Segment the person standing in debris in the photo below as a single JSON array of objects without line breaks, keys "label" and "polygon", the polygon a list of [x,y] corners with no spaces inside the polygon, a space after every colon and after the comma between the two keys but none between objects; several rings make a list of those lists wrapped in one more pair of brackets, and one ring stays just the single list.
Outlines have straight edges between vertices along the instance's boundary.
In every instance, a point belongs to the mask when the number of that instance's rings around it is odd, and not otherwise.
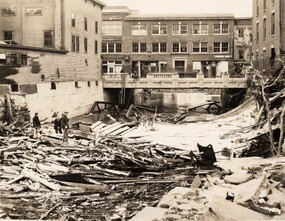
[{"label": "person standing in debris", "polygon": [[54,123],[54,128],[56,133],[58,133],[62,134],[61,121],[57,112],[56,117],[53,123]]},{"label": "person standing in debris", "polygon": [[60,120],[61,127],[63,130],[63,143],[68,143],[68,136],[69,122],[69,118],[67,116],[67,112],[64,112],[62,115],[61,119]]},{"label": "person standing in debris", "polygon": [[38,133],[41,133],[41,123],[38,116],[38,112],[37,114],[36,112],[32,120],[33,122],[34,133],[34,137],[38,137]]}]

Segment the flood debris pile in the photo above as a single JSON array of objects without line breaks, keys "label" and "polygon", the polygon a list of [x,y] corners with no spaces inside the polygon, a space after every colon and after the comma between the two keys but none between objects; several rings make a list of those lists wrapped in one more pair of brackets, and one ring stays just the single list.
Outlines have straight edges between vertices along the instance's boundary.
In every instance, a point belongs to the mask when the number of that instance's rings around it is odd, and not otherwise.
[{"label": "flood debris pile", "polygon": [[[121,133],[133,131],[131,124],[124,124],[117,122],[108,125],[99,121],[89,126],[88,132],[72,129],[69,138],[69,145],[62,146],[61,135],[50,133],[51,127],[44,128],[41,137],[36,139],[29,136],[27,131],[13,135],[0,136],[0,154],[1,158],[0,181],[1,200],[0,211],[0,218],[20,219],[79,220],[118,220],[129,219],[146,206],[155,206],[163,195],[175,187],[180,186],[190,187],[194,176],[200,169],[194,165],[188,151],[182,151],[171,147],[153,143],[138,137],[122,137]],[[80,130],[87,130],[87,125]]]},{"label": "flood debris pile", "polygon": [[251,159],[245,158],[240,158],[230,162],[225,160],[216,164],[220,170],[215,173],[207,174],[206,172],[198,174],[193,181],[191,187],[176,187],[164,196],[159,202],[156,207],[146,207],[134,217],[130,221],[154,220],[159,221],[172,220],[187,221],[191,220],[206,221],[229,220],[237,221],[256,220],[285,220],[284,208],[285,186],[284,180],[285,170],[285,162],[283,158],[265,159],[256,157]]},{"label": "flood debris pile", "polygon": [[[223,139],[240,134],[241,138],[234,140],[235,143],[243,144],[246,146],[239,154],[240,157],[247,157],[254,156],[269,157],[283,154],[285,153],[284,132],[285,100],[285,69],[284,62],[280,61],[277,70],[269,77],[265,77],[257,71],[254,71],[250,79],[249,88],[249,92],[255,100],[256,106],[256,111],[252,115],[256,122],[253,125],[245,126],[240,125],[240,129],[232,131],[221,137]],[[232,111],[228,112],[234,115],[236,110]],[[246,106],[242,105],[238,108],[246,108]]]},{"label": "flood debris pile", "polygon": [[0,120],[0,136],[11,135],[13,135],[19,133],[21,134],[23,130],[27,128],[30,124],[30,116],[28,108],[25,106],[17,106],[13,100],[12,100],[8,94],[7,94],[4,100],[0,100],[0,111],[2,107],[3,113],[0,115],[2,116]]}]

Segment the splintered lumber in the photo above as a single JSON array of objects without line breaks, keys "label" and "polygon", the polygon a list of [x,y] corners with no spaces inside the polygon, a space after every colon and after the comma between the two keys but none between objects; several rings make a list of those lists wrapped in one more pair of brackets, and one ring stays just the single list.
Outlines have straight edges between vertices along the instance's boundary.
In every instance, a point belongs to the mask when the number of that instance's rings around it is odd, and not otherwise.
[{"label": "splintered lumber", "polygon": [[7,184],[9,185],[14,183],[24,178],[24,176],[22,175],[20,175],[11,180],[6,183]]},{"label": "splintered lumber", "polygon": [[117,171],[115,170],[102,168],[94,164],[90,164],[90,166],[97,170],[111,174],[125,176],[130,176],[130,172]]},{"label": "splintered lumber", "polygon": [[128,130],[130,128],[127,126],[125,126],[115,131],[108,134],[109,135],[113,136],[118,135],[123,132]]},{"label": "splintered lumber", "polygon": [[59,207],[60,203],[55,204],[50,210],[49,210],[44,214],[43,214],[39,220],[43,220],[48,217],[50,213],[54,210]]},{"label": "splintered lumber", "polygon": [[60,185],[50,182],[42,177],[37,173],[29,169],[26,168],[22,170],[22,174],[26,177],[31,179],[32,180],[36,182],[38,182],[49,188],[53,190],[57,190],[56,191],[60,190]]},{"label": "splintered lumber", "polygon": [[96,122],[90,126],[91,131],[92,130],[99,125],[103,123],[100,121],[98,121]]},{"label": "splintered lumber", "polygon": [[104,135],[107,135],[112,132],[115,131],[124,126],[125,125],[118,123],[120,124],[118,124],[111,128],[101,133]]},{"label": "splintered lumber", "polygon": [[55,180],[58,182],[67,186],[75,187],[80,188],[87,190],[91,190],[95,192],[109,192],[110,190],[108,186],[107,185],[99,184],[87,184],[71,182],[63,181]]},{"label": "splintered lumber", "polygon": [[120,125],[120,123],[119,122],[115,122],[115,123],[109,125],[101,129],[100,132],[102,133],[118,125]]},{"label": "splintered lumber", "polygon": [[105,127],[107,125],[103,123],[99,125],[92,129],[92,132],[95,132],[100,130],[100,129]]},{"label": "splintered lumber", "polygon": [[127,180],[107,180],[101,181],[102,183],[109,184],[133,184],[131,183],[136,184],[162,184],[175,183],[178,181],[174,180],[154,180],[140,179],[142,180],[136,179],[129,179],[131,180],[125,179]]}]

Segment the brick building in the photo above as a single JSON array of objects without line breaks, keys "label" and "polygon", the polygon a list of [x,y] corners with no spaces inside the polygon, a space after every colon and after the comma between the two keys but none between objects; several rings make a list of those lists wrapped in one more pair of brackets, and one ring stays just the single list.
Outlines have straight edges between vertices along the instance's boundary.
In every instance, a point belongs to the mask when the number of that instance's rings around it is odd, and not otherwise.
[{"label": "brick building", "polygon": [[245,69],[252,60],[252,18],[235,18],[234,23],[234,36],[233,43],[234,47],[233,52],[233,58],[235,69],[235,74],[240,74],[243,70],[247,70]]},{"label": "brick building", "polygon": [[49,81],[96,80],[101,78],[101,55],[99,47],[101,44],[101,31],[102,9],[104,4],[96,0],[10,0],[0,0],[1,19],[0,20],[0,52],[0,66],[2,74],[1,83],[13,83],[17,84],[32,83],[36,83]]},{"label": "brick building", "polygon": [[205,77],[219,77],[226,72],[234,72],[233,59],[234,45],[235,43],[234,38],[235,22],[237,21],[232,14],[182,15],[154,15],[140,14],[136,11],[132,11],[125,7],[114,7],[107,7],[103,9],[102,40],[102,69],[103,73],[118,73],[122,71],[129,73],[135,73],[142,77],[149,73],[178,72],[181,77],[194,77],[198,72],[202,72]]},{"label": "brick building", "polygon": [[280,58],[285,55],[285,0],[253,0],[253,17],[252,21],[253,33],[253,47],[254,63],[255,67],[259,70],[264,70],[267,72],[272,69],[272,67],[274,58]]}]

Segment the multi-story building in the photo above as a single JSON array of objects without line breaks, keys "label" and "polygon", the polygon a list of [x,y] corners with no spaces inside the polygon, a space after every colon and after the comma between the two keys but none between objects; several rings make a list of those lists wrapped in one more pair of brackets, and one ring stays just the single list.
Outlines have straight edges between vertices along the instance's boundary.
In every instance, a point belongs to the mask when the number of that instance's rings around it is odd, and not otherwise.
[{"label": "multi-story building", "polygon": [[[48,102],[52,95],[53,111],[64,109],[71,110],[76,106],[79,110],[81,106],[90,106],[91,100],[86,99],[88,92],[92,98],[92,103],[96,99],[93,94],[103,94],[100,86],[101,74],[101,42],[102,8],[106,5],[98,0],[0,0],[0,73],[1,95],[10,91],[2,84],[10,84],[12,92],[17,91],[32,95],[38,94],[38,98],[42,95]],[[66,106],[62,105],[62,101],[72,100]],[[80,98],[83,93],[84,99]]]},{"label": "multi-story building", "polygon": [[[180,77],[188,77],[195,76],[198,72],[203,73],[205,77],[220,77],[222,73],[229,72],[233,69],[234,38],[235,22],[237,21],[232,14],[182,15],[152,15],[140,14],[136,11],[132,11],[125,7],[105,7],[103,11],[102,69],[103,73],[115,73],[124,72],[137,74],[138,76],[143,77],[148,73],[175,72],[179,73]],[[242,27],[242,21],[238,24]]]},{"label": "multi-story building", "polygon": [[285,0],[253,0],[253,17],[252,21],[253,33],[253,48],[254,62],[255,68],[266,73],[273,69],[274,62],[273,62],[275,58],[281,58],[285,53]]},{"label": "multi-story building", "polygon": [[248,67],[252,60],[252,18],[235,18],[234,23],[234,36],[233,43],[234,47],[233,52],[233,58],[234,62],[235,74],[239,74],[246,70],[247,66]]}]

